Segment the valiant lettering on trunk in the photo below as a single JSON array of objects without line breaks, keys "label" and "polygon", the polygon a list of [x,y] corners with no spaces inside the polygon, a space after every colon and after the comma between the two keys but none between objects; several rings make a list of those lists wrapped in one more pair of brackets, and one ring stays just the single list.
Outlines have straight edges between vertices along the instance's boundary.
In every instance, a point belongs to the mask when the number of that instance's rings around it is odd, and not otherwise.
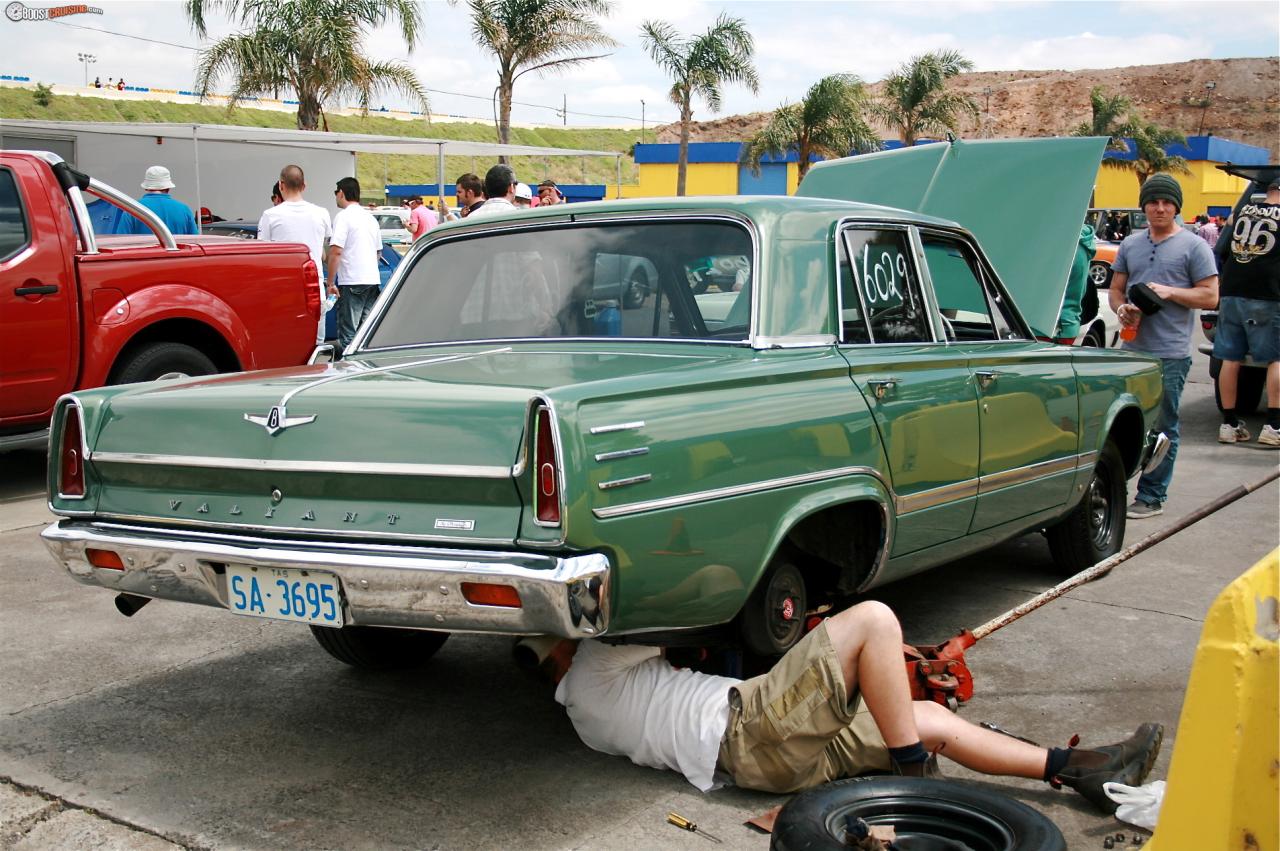
[{"label": "valiant lettering on trunk", "polygon": [[273,436],[287,428],[310,423],[318,418],[314,415],[310,416],[289,418],[283,405],[277,405],[272,407],[267,417],[255,416],[248,413],[243,414],[245,420],[264,427],[269,435]]}]

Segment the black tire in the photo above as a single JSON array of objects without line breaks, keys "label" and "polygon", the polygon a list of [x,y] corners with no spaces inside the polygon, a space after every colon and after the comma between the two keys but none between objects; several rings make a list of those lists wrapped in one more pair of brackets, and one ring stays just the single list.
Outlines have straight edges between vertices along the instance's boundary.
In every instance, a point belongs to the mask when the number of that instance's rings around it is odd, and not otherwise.
[{"label": "black tire", "polygon": [[218,371],[212,360],[200,351],[188,345],[172,342],[145,344],[129,355],[116,366],[110,384],[121,384],[156,380],[161,378],[198,376],[212,374]]},{"label": "black tire", "polygon": [[783,655],[803,637],[808,600],[804,579],[799,570],[788,561],[775,559],[749,597],[740,614],[740,628],[744,643],[749,650],[762,656],[775,657]]},{"label": "black tire", "polygon": [[378,627],[350,626],[339,628],[311,626],[311,632],[322,648],[337,660],[356,668],[373,671],[386,671],[413,668],[423,665],[439,650],[449,637],[449,633]]},{"label": "black tire", "polygon": [[[1252,414],[1256,412],[1260,403],[1265,399],[1266,369],[1242,365],[1238,373],[1235,412],[1242,415]],[[1214,383],[1215,401],[1219,410],[1223,409],[1219,384],[1220,380],[1220,371],[1213,373]]]},{"label": "black tire", "polygon": [[641,307],[650,294],[651,284],[648,273],[644,268],[638,268],[633,271],[623,296],[623,307],[632,309]]},{"label": "black tire", "polygon": [[1045,531],[1055,564],[1064,574],[1072,575],[1088,568],[1119,551],[1122,545],[1126,524],[1126,473],[1122,458],[1114,443],[1108,441],[1100,454],[1092,477],[1083,497],[1067,516]]},{"label": "black tire", "polygon": [[996,792],[952,781],[897,777],[866,777],[836,781],[797,795],[784,806],[774,823],[770,851],[835,851],[849,847],[843,842],[847,820],[860,818],[872,826],[894,826],[901,848],[934,849],[962,847],[976,851],[1065,851],[1067,845],[1059,829],[1046,817],[1028,806]]},{"label": "black tire", "polygon": [[1088,278],[1094,287],[1098,289],[1106,288],[1110,286],[1112,275],[1112,267],[1107,263],[1100,261],[1091,261],[1088,272]]}]

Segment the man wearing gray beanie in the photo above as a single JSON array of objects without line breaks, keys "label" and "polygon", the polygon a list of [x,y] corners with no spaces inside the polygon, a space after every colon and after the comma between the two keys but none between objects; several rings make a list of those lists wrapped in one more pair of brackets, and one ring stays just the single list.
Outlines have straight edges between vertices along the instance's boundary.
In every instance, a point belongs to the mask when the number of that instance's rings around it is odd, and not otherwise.
[{"label": "man wearing gray beanie", "polygon": [[[1134,502],[1128,507],[1127,517],[1139,519],[1161,515],[1179,444],[1179,402],[1191,363],[1191,343],[1197,309],[1211,309],[1218,304],[1218,280],[1215,259],[1208,245],[1176,221],[1182,205],[1182,189],[1170,174],[1156,173],[1145,180],[1140,188],[1139,201],[1149,225],[1125,238],[1117,252],[1109,294],[1110,303],[1126,330],[1137,335],[1125,341],[1124,348],[1150,354],[1160,360],[1164,390],[1158,426],[1170,440],[1169,452],[1160,465],[1140,477]],[[1131,287],[1140,286],[1156,300],[1146,313],[1129,301]]]}]

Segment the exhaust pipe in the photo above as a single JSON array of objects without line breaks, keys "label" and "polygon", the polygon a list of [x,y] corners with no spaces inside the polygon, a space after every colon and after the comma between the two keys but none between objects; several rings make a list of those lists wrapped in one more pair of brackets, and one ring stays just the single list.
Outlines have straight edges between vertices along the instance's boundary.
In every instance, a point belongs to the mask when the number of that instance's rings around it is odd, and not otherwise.
[{"label": "exhaust pipe", "polygon": [[127,617],[131,617],[147,604],[151,602],[151,598],[125,593],[120,593],[115,597],[114,602],[116,607],[121,614]]}]

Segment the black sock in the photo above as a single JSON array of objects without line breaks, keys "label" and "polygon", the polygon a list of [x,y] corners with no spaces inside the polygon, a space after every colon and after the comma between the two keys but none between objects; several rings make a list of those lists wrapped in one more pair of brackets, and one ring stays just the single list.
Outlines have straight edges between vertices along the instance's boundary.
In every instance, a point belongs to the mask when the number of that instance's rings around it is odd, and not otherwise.
[{"label": "black sock", "polygon": [[1234,427],[1238,426],[1239,422],[1234,406],[1233,408],[1222,410],[1222,422],[1227,425]]},{"label": "black sock", "polygon": [[1043,780],[1047,782],[1057,775],[1065,766],[1072,751],[1072,748],[1049,748],[1046,763],[1045,773]]},{"label": "black sock", "polygon": [[1274,429],[1280,429],[1280,408],[1275,408],[1267,407],[1267,425],[1270,425]]},{"label": "black sock", "polygon": [[926,762],[929,756],[928,752],[924,749],[921,741],[907,746],[888,749],[891,760],[900,765]]}]

